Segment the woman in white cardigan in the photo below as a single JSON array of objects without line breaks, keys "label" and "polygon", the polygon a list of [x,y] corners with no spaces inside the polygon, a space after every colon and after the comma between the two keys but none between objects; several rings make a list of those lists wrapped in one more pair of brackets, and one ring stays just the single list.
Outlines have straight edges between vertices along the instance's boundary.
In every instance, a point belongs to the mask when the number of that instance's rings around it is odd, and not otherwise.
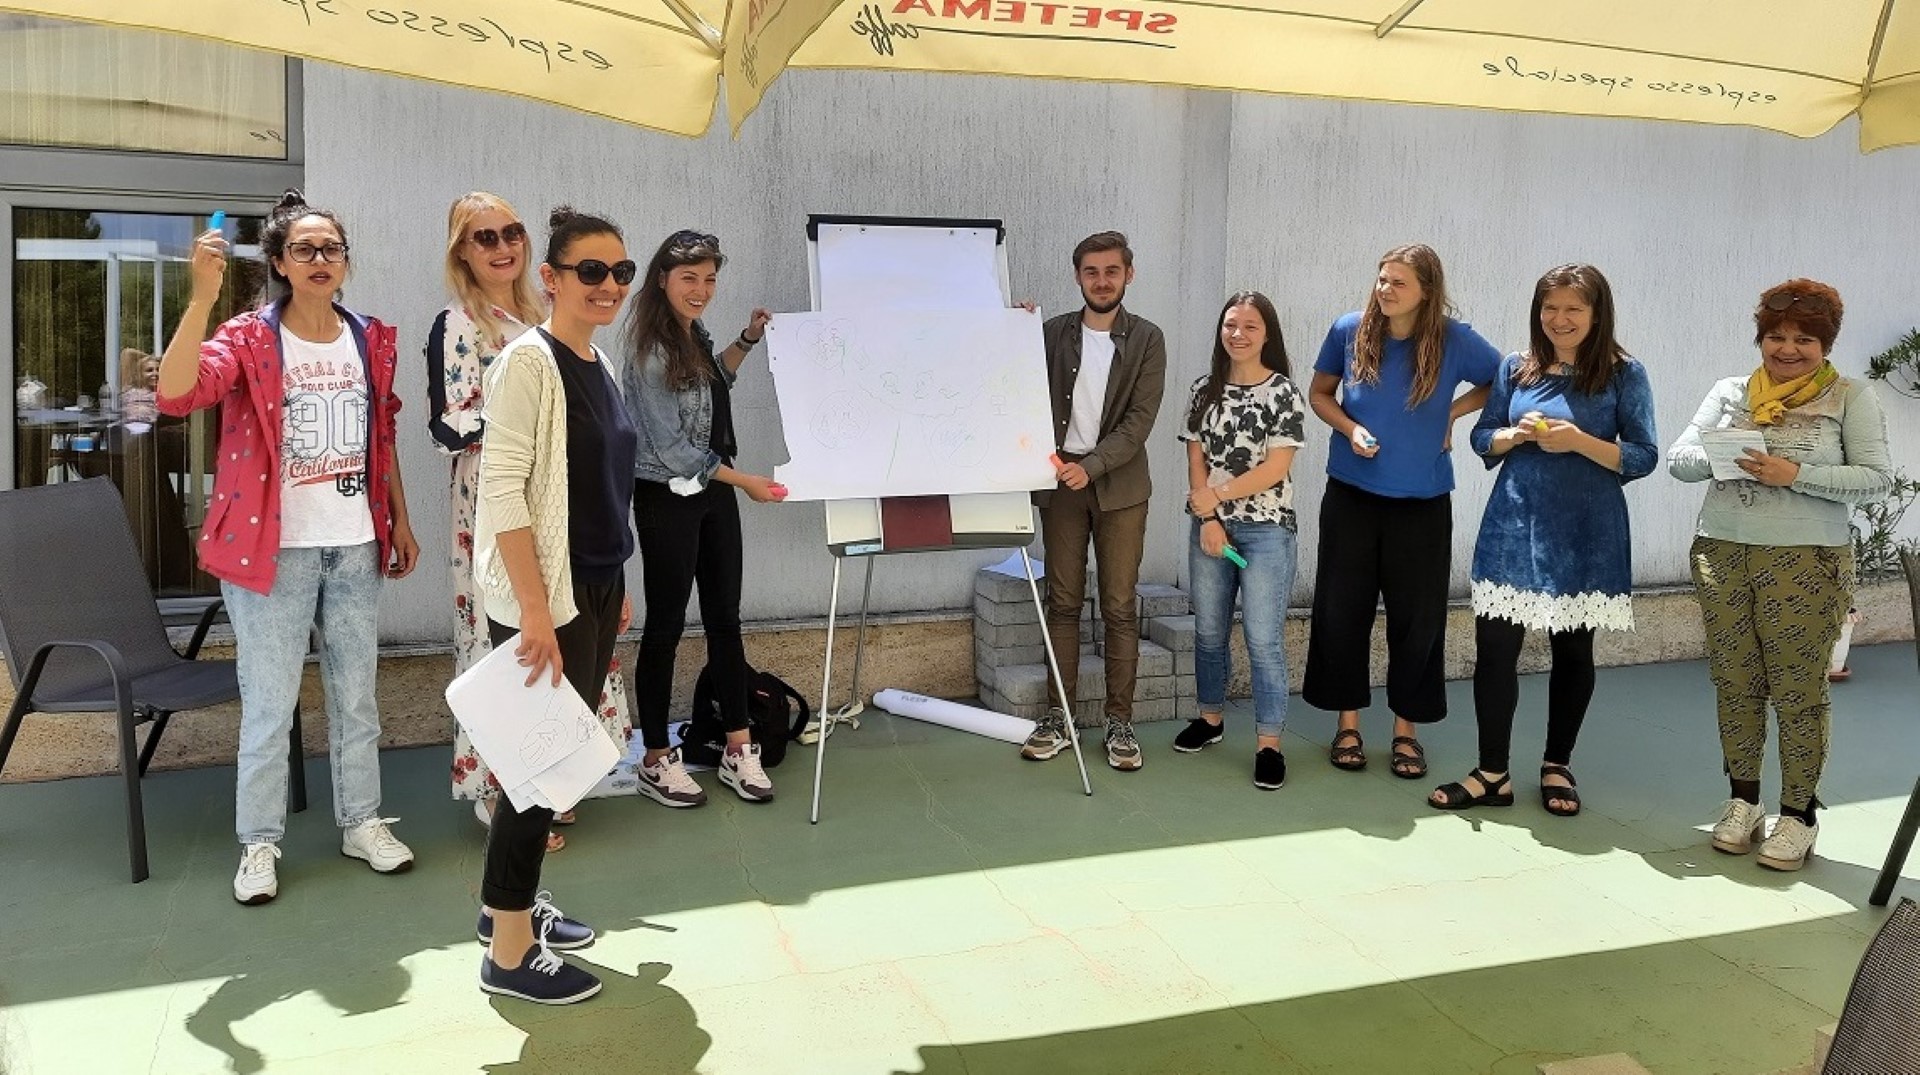
[{"label": "woman in white cardigan", "polygon": [[[475,567],[493,646],[512,645],[530,684],[547,675],[556,688],[564,678],[588,705],[598,698],[611,661],[615,637],[632,615],[625,591],[624,564],[635,548],[627,522],[637,435],[592,332],[614,320],[635,274],[618,230],[611,222],[564,207],[554,210],[542,282],[555,299],[549,320],[510,343],[486,374],[480,491],[475,530]],[[563,915],[538,888],[552,810],[536,807],[521,811],[503,795],[488,835],[478,933],[490,946],[480,968],[483,991],[553,1005],[585,1000],[601,989],[594,975],[555,956],[554,949],[579,948],[593,941],[593,930]]]}]

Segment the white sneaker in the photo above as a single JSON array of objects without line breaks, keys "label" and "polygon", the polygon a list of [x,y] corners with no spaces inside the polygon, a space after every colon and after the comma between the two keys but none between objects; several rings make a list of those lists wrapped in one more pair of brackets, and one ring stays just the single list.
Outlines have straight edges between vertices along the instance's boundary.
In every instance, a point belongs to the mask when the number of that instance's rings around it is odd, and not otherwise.
[{"label": "white sneaker", "polygon": [[744,800],[751,802],[765,802],[774,799],[774,789],[760,762],[761,746],[750,743],[738,751],[728,748],[723,751],[721,764],[717,772],[720,782],[731,788]]},{"label": "white sneaker", "polygon": [[245,843],[240,865],[233,882],[233,894],[236,901],[245,905],[258,905],[272,900],[277,894],[277,861],[282,854],[276,843]]},{"label": "white sneaker", "polygon": [[366,861],[375,872],[386,873],[404,872],[413,865],[413,854],[409,848],[395,837],[388,828],[397,818],[382,819],[375,817],[342,830],[341,853],[345,856]]},{"label": "white sneaker", "polygon": [[1748,803],[1737,798],[1730,798],[1724,805],[1721,817],[1712,830],[1712,844],[1715,849],[1730,854],[1746,854],[1762,834],[1766,816],[1764,808],[1756,803]]},{"label": "white sneaker", "polygon": [[704,804],[706,797],[704,792],[685,770],[680,751],[676,748],[663,755],[656,763],[649,765],[644,762],[636,769],[638,792],[665,806],[676,808],[696,807]]},{"label": "white sneaker", "polygon": [[1818,823],[1810,826],[1798,818],[1784,815],[1777,820],[1772,833],[1759,848],[1758,861],[1761,866],[1783,871],[1800,870],[1810,855],[1819,831]]}]

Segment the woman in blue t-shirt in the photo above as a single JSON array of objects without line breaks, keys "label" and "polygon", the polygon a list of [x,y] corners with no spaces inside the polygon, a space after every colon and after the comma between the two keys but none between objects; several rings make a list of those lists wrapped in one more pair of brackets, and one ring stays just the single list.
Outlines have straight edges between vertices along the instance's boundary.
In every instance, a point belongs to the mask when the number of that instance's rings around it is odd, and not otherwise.
[{"label": "woman in blue t-shirt", "polygon": [[[1397,778],[1421,779],[1428,767],[1413,725],[1436,722],[1445,717],[1444,648],[1451,547],[1452,423],[1482,407],[1502,357],[1496,348],[1449,313],[1442,263],[1432,248],[1416,243],[1389,250],[1380,260],[1376,283],[1364,310],[1339,317],[1323,342],[1309,390],[1310,407],[1339,434],[1330,442],[1327,487],[1321,503],[1319,555],[1303,697],[1309,705],[1340,713],[1330,759],[1337,768],[1356,770],[1366,767],[1358,711],[1371,703],[1369,660],[1376,604],[1384,601],[1387,617],[1387,700],[1395,718],[1390,769]],[[1463,382],[1474,387],[1456,398],[1454,393]]]}]

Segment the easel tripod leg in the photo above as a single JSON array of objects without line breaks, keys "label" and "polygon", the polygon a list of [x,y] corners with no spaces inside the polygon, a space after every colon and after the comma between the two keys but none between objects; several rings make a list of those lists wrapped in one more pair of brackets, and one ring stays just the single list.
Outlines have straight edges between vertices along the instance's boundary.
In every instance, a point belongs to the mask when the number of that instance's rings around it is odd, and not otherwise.
[{"label": "easel tripod leg", "polygon": [[810,823],[818,823],[824,757],[831,721],[827,708],[831,688],[838,598],[842,560],[837,555],[834,559],[827,629],[821,701],[822,719],[820,736],[816,744],[813,790]]},{"label": "easel tripod leg", "polygon": [[1050,632],[1046,630],[1047,615],[1045,605],[1039,593],[1031,559],[1026,549],[1022,546],[1020,553],[1029,588],[1042,625],[1041,636],[1054,686],[1060,699],[1067,701],[1065,722],[1071,750],[1077,765],[1084,793],[1090,797],[1093,793],[1082,753],[1071,703],[1067,696],[1058,658],[1053,646]]}]

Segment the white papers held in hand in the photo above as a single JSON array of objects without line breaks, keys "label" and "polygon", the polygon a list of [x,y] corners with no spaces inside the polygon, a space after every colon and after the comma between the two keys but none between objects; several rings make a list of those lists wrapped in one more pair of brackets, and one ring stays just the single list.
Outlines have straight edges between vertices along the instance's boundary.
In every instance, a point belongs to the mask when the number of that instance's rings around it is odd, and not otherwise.
[{"label": "white papers held in hand", "polygon": [[1711,466],[1713,479],[1722,481],[1755,480],[1753,476],[1740,468],[1738,464],[1745,456],[1745,452],[1749,449],[1765,453],[1767,448],[1763,434],[1757,430],[1728,428],[1701,431],[1701,441]]},{"label": "white papers held in hand", "polygon": [[565,679],[555,688],[548,670],[531,686],[525,685],[528,670],[518,663],[516,652],[520,636],[516,633],[455,679],[445,691],[446,700],[480,757],[485,761],[517,810],[540,806],[562,812],[569,810],[620,760],[621,752],[590,709]]}]

